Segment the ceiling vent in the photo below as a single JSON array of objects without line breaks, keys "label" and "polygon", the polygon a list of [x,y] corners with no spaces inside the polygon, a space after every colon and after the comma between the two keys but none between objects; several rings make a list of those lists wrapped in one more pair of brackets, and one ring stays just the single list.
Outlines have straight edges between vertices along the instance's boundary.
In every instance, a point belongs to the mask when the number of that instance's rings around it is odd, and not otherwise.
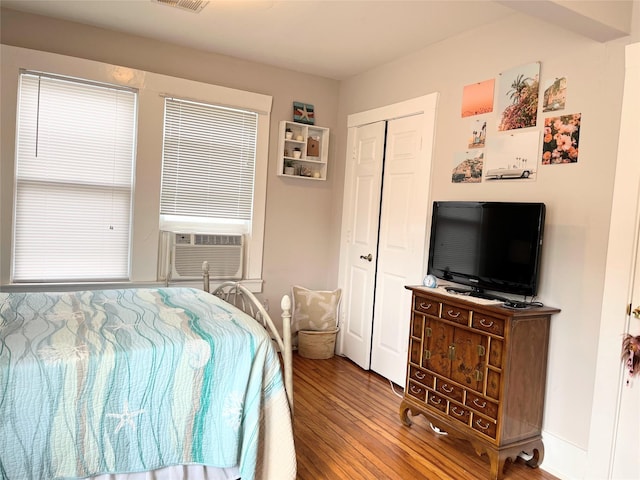
[{"label": "ceiling vent", "polygon": [[193,12],[198,13],[210,2],[207,0],[151,0],[152,2]]}]

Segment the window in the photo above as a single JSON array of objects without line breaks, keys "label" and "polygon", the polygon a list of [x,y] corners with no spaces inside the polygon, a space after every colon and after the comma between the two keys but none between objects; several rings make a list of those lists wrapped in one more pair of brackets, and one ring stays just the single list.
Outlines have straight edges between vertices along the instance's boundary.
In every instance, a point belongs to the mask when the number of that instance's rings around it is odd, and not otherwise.
[{"label": "window", "polygon": [[55,282],[128,280],[130,267],[130,236],[137,94],[135,90],[59,76],[23,71],[20,76],[16,152],[16,178],[12,277],[14,282]]},{"label": "window", "polygon": [[161,227],[168,230],[193,229],[215,233],[250,233],[252,225],[258,115],[254,112],[170,98],[165,99],[165,113],[161,202]]}]

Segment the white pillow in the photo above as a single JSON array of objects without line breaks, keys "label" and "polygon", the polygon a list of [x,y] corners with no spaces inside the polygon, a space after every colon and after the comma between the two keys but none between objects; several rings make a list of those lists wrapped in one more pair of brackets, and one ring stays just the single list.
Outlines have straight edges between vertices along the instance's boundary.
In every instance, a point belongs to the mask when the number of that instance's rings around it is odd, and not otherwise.
[{"label": "white pillow", "polygon": [[293,331],[304,330],[313,330],[317,331],[332,330],[336,328],[338,323],[338,309],[341,297],[341,288],[334,291],[314,291],[298,286],[292,286],[293,306]]}]

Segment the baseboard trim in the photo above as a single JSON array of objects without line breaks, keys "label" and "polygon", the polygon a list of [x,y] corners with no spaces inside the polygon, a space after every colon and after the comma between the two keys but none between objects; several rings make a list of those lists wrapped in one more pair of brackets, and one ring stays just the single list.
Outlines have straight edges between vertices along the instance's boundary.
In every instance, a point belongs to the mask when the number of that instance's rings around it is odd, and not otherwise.
[{"label": "baseboard trim", "polygon": [[543,462],[540,467],[542,469],[561,479],[580,479],[585,478],[585,468],[587,464],[587,451],[547,431],[543,431],[542,434],[545,452]]}]

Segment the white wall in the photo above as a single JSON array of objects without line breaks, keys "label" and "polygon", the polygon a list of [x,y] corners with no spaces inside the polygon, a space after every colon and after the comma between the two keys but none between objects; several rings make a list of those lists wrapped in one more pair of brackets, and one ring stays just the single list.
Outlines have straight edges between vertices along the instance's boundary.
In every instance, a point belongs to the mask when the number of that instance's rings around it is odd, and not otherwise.
[{"label": "white wall", "polygon": [[[567,478],[581,478],[589,439],[608,232],[614,178],[624,72],[624,41],[602,44],[520,14],[516,14],[506,20],[468,32],[343,82],[340,91],[339,129],[343,128],[347,115],[434,92],[439,94],[432,184],[424,190],[431,200],[490,200],[541,201],[547,204],[546,234],[543,248],[542,271],[538,300],[563,310],[552,318],[545,414],[543,430],[547,446],[542,467]],[[535,182],[452,184],[451,177],[454,154],[463,149],[467,129],[461,115],[462,89],[466,85],[494,78],[498,83],[500,72],[535,61],[541,62],[541,86],[548,80],[565,76],[568,82],[566,109],[558,113],[581,113],[580,156],[577,164],[541,166]],[[496,134],[496,115],[490,115],[488,136]],[[544,113],[539,109],[537,131],[544,118],[556,113]],[[635,37],[640,34],[636,21]],[[344,138],[339,147],[344,152]]]}]

